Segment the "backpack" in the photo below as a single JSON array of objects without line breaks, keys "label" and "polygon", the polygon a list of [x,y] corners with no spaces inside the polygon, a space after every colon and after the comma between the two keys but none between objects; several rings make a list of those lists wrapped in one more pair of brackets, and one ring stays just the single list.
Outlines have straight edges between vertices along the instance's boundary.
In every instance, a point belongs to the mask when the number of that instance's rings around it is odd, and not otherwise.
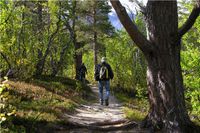
[{"label": "backpack", "polygon": [[99,72],[99,78],[104,80],[109,78],[108,69],[105,65],[102,65]]}]

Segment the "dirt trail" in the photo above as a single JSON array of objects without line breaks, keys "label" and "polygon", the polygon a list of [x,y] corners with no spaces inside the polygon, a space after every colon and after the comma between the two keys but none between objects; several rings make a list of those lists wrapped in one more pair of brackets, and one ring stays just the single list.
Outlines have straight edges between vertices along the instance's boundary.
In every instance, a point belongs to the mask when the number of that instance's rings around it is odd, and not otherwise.
[{"label": "dirt trail", "polygon": [[91,86],[92,89],[96,96],[96,102],[89,105],[82,105],[78,108],[76,109],[76,113],[70,115],[65,113],[65,117],[69,120],[68,121],[73,124],[76,128],[71,129],[67,132],[72,133],[91,133],[95,132],[96,133],[100,132],[119,133],[125,133],[129,132],[132,133],[141,132],[135,127],[137,127],[137,123],[132,121],[132,122],[126,119],[124,114],[123,111],[123,106],[111,93],[109,101],[109,106],[101,105],[99,104],[98,95],[98,88],[95,86]]}]

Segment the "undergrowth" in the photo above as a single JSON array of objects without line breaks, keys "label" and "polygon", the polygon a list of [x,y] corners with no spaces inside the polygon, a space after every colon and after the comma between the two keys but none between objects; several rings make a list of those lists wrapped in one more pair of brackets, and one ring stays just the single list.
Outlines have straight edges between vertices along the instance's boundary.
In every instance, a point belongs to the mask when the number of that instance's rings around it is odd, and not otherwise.
[{"label": "undergrowth", "polygon": [[124,107],[124,112],[125,114],[127,119],[137,121],[142,121],[144,119],[147,114],[148,109],[149,107],[147,99],[143,98],[145,99],[140,99],[135,97],[131,97],[125,94],[121,93],[116,93],[115,91],[115,96],[122,102],[124,103],[125,109]]},{"label": "undergrowth", "polygon": [[[116,97],[122,102],[123,102],[125,106],[124,111],[125,114],[127,119],[136,121],[140,121],[144,120],[144,119],[146,116],[148,112],[149,106],[148,99],[144,97],[143,98],[131,97],[129,93],[129,95],[124,94],[126,93],[119,92],[121,93],[117,92],[114,92]],[[199,120],[200,116],[199,115],[195,115],[189,111],[191,110],[187,108],[188,109],[190,118],[195,124],[200,126],[200,118]],[[188,101],[186,100],[187,105],[188,105]]]},{"label": "undergrowth", "polygon": [[6,83],[10,86],[7,87],[10,97],[9,104],[13,106],[16,110],[15,116],[13,116],[11,121],[2,123],[2,132],[36,132],[41,129],[41,125],[43,129],[44,127],[48,128],[47,130],[51,129],[48,125],[62,125],[63,123],[67,123],[67,118],[63,117],[65,113],[73,113],[78,105],[85,102],[90,96],[92,92],[89,87],[85,85],[78,81],[66,78],[58,77],[52,78],[49,76],[43,76],[39,78],[34,78],[24,81],[9,81]]}]

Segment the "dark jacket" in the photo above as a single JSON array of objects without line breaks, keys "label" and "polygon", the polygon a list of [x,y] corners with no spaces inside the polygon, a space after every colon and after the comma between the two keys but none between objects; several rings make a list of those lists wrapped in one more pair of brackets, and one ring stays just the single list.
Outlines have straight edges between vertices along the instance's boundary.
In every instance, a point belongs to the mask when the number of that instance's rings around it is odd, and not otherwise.
[{"label": "dark jacket", "polygon": [[81,65],[81,67],[79,69],[79,74],[84,77],[85,77],[86,72],[87,74],[87,70],[85,66],[86,65]]},{"label": "dark jacket", "polygon": [[[102,79],[100,79],[99,75],[100,77],[100,69],[103,64],[98,64],[95,68],[95,76],[94,74],[95,78],[96,81],[101,81]],[[108,78],[107,79],[103,79],[104,80],[108,80],[113,79],[114,75],[111,67],[108,63],[104,63],[104,64],[108,70]]]}]

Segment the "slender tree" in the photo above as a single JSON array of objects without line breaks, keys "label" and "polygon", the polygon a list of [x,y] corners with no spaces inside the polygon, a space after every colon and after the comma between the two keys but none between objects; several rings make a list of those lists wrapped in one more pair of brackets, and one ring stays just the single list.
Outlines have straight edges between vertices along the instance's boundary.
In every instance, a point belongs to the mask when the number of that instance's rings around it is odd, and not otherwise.
[{"label": "slender tree", "polygon": [[200,11],[200,0],[197,1],[189,17],[183,26],[178,29],[178,23],[177,2],[176,0],[170,1],[148,1],[146,7],[145,7],[140,4],[138,4],[141,8],[146,20],[147,30],[147,38],[139,31],[136,25],[132,22],[127,13],[125,9],[118,0],[111,0],[112,5],[114,8],[121,22],[132,39],[141,50],[144,54],[148,64],[147,71],[147,82],[149,97],[150,108],[147,116],[144,121],[144,126],[149,127],[153,127],[153,129],[162,129],[167,132],[190,132],[195,131],[189,117],[185,106],[184,91],[180,62],[181,37],[190,29],[199,15]]},{"label": "slender tree", "polygon": [[111,35],[114,30],[114,29],[109,20],[108,15],[108,14],[111,10],[111,8],[106,0],[98,1],[85,0],[85,1],[81,2],[83,3],[82,8],[82,15],[85,19],[86,20],[85,22],[87,27],[89,27],[85,29],[88,31],[85,31],[86,33],[92,41],[91,41],[93,45],[94,60],[94,64],[95,66],[98,62],[98,54],[100,50],[101,45],[100,39],[105,35]]},{"label": "slender tree", "polygon": [[70,35],[70,39],[74,47],[74,52],[73,54],[75,70],[75,79],[78,79],[79,75],[79,69],[82,63],[82,52],[79,51],[82,46],[82,43],[78,41],[77,36],[77,31],[78,27],[80,27],[77,22],[79,17],[79,11],[78,13],[79,7],[79,5],[78,5],[80,1],[73,0],[71,1],[66,1],[66,4],[65,2],[66,7],[63,7],[64,11],[62,15],[64,19],[64,24],[66,28],[66,30],[68,30]]},{"label": "slender tree", "polygon": [[[51,47],[55,38],[55,37],[59,31],[60,27],[61,18],[60,14],[57,15],[58,19],[56,23],[56,27],[54,31],[48,36],[47,42],[47,46],[45,48],[44,54],[41,48],[38,48],[38,61],[36,65],[36,68],[35,75],[38,76],[42,74],[45,64],[46,59],[49,54],[50,50]],[[42,17],[43,16],[42,13],[43,9],[42,11],[42,4],[40,1],[38,4],[38,28],[40,35],[38,38],[39,43],[42,43],[43,41],[43,37],[42,39],[43,33],[42,34],[43,25],[44,21]],[[48,23],[49,25],[51,24],[49,23]],[[49,14],[48,12],[47,14]]]}]

